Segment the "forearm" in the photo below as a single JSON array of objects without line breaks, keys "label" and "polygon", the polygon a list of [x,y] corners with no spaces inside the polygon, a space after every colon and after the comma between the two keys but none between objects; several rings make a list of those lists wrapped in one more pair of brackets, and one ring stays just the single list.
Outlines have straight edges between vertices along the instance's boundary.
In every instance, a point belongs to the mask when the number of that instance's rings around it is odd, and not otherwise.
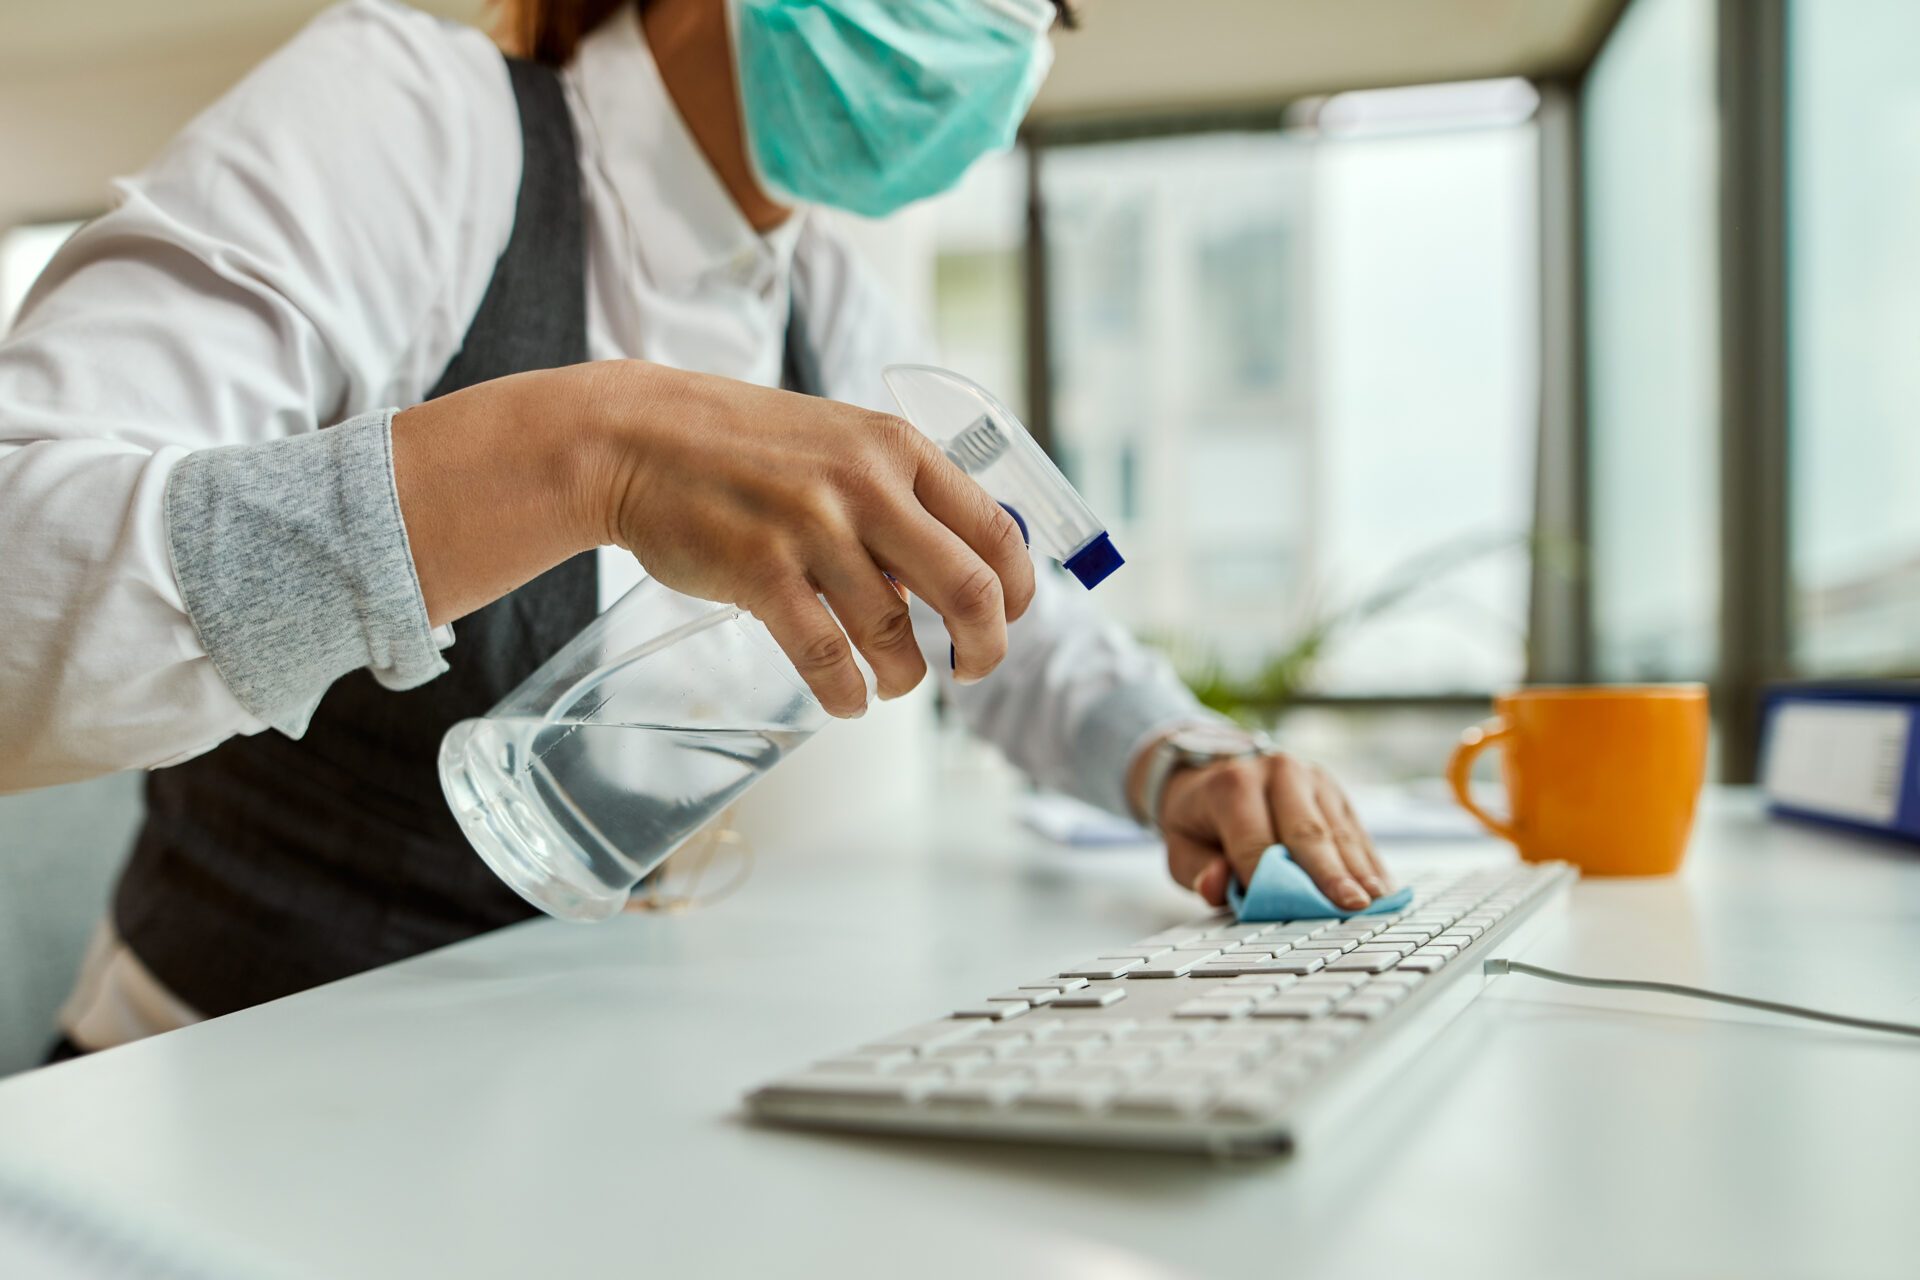
[{"label": "forearm", "polygon": [[[603,505],[593,501],[606,373],[597,365],[516,375],[477,385],[395,414],[392,425],[393,467],[401,512],[429,621],[437,627],[482,607],[574,555],[608,540]],[[629,377],[646,377],[646,366],[631,363],[622,370]]]},{"label": "forearm", "polygon": [[[1040,784],[1066,791],[1116,813],[1135,814],[1146,745],[1173,727],[1212,718],[1174,677],[1164,661],[1102,617],[1082,588],[1057,574],[1048,574],[1026,617],[1009,630],[1009,656],[999,671],[978,685],[963,687],[947,681],[948,696],[971,730],[990,741]],[[945,647],[939,619],[921,611],[916,615],[923,646],[931,656]]]}]

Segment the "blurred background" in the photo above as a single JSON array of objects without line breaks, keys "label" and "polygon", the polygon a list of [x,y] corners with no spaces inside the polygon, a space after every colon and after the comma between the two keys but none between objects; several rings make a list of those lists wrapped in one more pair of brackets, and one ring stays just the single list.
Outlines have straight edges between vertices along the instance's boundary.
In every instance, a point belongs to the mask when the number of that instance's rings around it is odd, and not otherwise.
[{"label": "blurred background", "polygon": [[[1001,392],[1110,523],[1131,567],[1100,591],[1107,608],[1169,652],[1203,698],[1366,784],[1429,779],[1495,690],[1525,681],[1711,681],[1720,779],[1752,778],[1759,690],[1779,677],[1914,674],[1920,665],[1920,76],[1920,4],[1889,0],[1088,0],[1083,31],[1058,33],[1056,66],[1016,151],[981,164],[957,191],[881,223],[851,223],[862,247],[941,342],[949,364]],[[8,0],[0,30],[0,328],[52,250],[183,123],[322,7],[306,0],[104,0],[55,6]],[[768,781],[758,821],[785,823],[830,775],[903,804],[941,768],[993,769],[920,696],[835,737]],[[0,866],[14,879],[60,864],[68,892],[95,912],[137,813],[137,778],[123,777],[0,802]],[[0,968],[0,1019],[34,1016],[71,973],[77,936],[34,896],[0,893],[0,933],[28,959]],[[474,0],[423,5],[459,21],[483,19]]]}]

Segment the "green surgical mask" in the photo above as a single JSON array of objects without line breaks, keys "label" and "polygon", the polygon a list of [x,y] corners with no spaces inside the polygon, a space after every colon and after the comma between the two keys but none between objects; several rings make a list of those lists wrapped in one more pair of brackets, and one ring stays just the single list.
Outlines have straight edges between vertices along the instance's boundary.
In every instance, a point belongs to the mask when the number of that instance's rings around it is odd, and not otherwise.
[{"label": "green surgical mask", "polygon": [[1048,0],[728,0],[748,153],[760,184],[776,199],[826,204],[875,218],[949,188],[983,155],[1011,147],[1017,129],[1052,61],[1047,32],[1055,12]]}]

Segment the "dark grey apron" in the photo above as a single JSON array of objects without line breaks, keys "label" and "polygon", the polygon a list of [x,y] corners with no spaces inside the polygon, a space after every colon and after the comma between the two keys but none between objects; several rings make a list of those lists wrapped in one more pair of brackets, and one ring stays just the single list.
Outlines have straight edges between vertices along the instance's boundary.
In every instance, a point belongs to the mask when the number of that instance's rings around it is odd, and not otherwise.
[{"label": "dark grey apron", "polygon": [[[296,741],[270,731],[229,741],[204,756],[150,775],[147,821],[114,896],[114,924],[134,953],[173,993],[206,1015],[222,1014],[432,949],[534,915],[472,852],[443,800],[435,763],[440,737],[454,722],[483,714],[596,615],[596,561],[591,553],[576,557],[457,623],[458,643],[446,652],[452,668],[426,685],[401,693],[382,688],[363,670],[342,679],[327,692],[305,736]],[[512,59],[508,64],[520,114],[525,160],[512,234],[465,339],[428,398],[504,375],[583,362],[586,358],[585,248],[580,175],[572,124],[557,72]]]}]

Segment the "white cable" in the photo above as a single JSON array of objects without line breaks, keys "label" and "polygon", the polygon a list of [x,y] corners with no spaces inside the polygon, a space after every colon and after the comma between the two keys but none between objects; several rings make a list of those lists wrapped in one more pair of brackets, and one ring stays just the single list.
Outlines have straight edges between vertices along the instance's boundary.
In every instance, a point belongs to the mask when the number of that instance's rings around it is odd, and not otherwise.
[{"label": "white cable", "polygon": [[1489,975],[1519,973],[1565,984],[1594,988],[1643,991],[1718,1002],[1862,1029],[1920,1037],[1920,1025],[1863,1018],[1665,982],[1598,978],[1576,975],[1500,958],[1491,958],[1484,962],[1484,972]]}]

